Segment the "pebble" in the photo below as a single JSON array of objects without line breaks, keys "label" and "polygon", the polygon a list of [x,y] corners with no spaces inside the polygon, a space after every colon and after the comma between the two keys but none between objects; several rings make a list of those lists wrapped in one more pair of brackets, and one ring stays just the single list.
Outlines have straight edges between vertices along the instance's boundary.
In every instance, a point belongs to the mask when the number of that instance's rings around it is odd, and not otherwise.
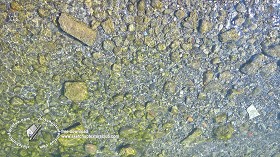
[{"label": "pebble", "polygon": [[254,107],[256,106],[250,105],[247,109],[247,111],[249,115],[249,119],[252,119],[260,115],[256,108]]},{"label": "pebble", "polygon": [[264,54],[274,57],[278,58],[279,60],[280,58],[280,44],[278,45],[272,45],[265,49],[263,49]]},{"label": "pebble", "polygon": [[85,150],[88,154],[92,155],[96,154],[97,148],[97,146],[92,144],[86,144],[85,146]]},{"label": "pebble", "polygon": [[262,54],[258,54],[254,56],[253,56],[245,63],[243,63],[245,64],[241,66],[240,71],[246,74],[251,75],[257,73],[258,69],[263,65],[263,61],[265,60],[265,56]]},{"label": "pebble", "polygon": [[231,29],[221,33],[219,37],[220,41],[222,42],[226,42],[237,41],[239,39],[239,35],[236,29],[232,28],[234,29]]},{"label": "pebble", "polygon": [[175,13],[175,16],[179,19],[183,19],[181,18],[185,17],[185,11],[180,9],[181,10],[177,10]]},{"label": "pebble", "polygon": [[88,95],[88,91],[87,86],[85,82],[66,82],[64,85],[64,95],[69,99],[76,102],[78,101],[82,101],[87,99]]},{"label": "pebble", "polygon": [[199,31],[204,34],[205,33],[206,33],[211,30],[212,26],[212,25],[209,21],[205,20],[202,20],[201,25],[200,23]]},{"label": "pebble", "polygon": [[199,139],[199,138],[202,134],[202,132],[203,134],[202,129],[198,128],[194,128],[191,132],[190,135],[189,135],[180,142],[181,144],[187,147],[189,147],[192,143],[196,143],[194,142]]},{"label": "pebble", "polygon": [[121,148],[119,154],[124,157],[128,157],[135,156],[137,153],[137,151],[133,148],[129,146],[127,147],[125,147]]},{"label": "pebble", "polygon": [[128,27],[128,31],[131,32],[135,31],[135,27],[134,24],[129,24]]},{"label": "pebble", "polygon": [[211,71],[206,71],[205,73],[204,71],[203,78],[203,84],[205,85],[210,82],[213,78],[214,77],[214,73]]},{"label": "pebble", "polygon": [[238,3],[236,7],[237,12],[245,13],[246,12],[246,8],[244,4],[242,3]]},{"label": "pebble", "polygon": [[66,13],[62,13],[58,21],[62,30],[74,37],[86,44],[86,45],[91,46],[94,44],[96,38],[97,32],[94,30],[90,28],[84,23],[79,22],[73,17]]},{"label": "pebble", "polygon": [[112,51],[113,50],[115,46],[113,41],[109,40],[105,40],[103,43],[103,49],[107,51]]},{"label": "pebble", "polygon": [[102,22],[102,25],[101,23],[103,30],[104,28],[105,33],[110,34],[114,32],[115,28],[114,23],[111,18],[107,19],[106,21]]}]

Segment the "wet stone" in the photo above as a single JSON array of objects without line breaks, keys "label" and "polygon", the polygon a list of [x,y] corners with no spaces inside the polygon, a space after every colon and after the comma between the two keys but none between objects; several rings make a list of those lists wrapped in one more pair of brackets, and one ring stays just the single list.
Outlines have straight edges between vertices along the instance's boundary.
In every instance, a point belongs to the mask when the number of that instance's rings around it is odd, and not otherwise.
[{"label": "wet stone", "polygon": [[271,62],[273,63],[269,63],[263,66],[259,69],[260,74],[265,77],[269,77],[273,75],[277,70],[277,63]]},{"label": "wet stone", "polygon": [[58,21],[62,30],[74,37],[86,44],[86,45],[91,46],[93,45],[96,38],[97,33],[96,30],[94,30],[90,28],[84,23],[82,23],[78,21],[73,17],[68,14],[64,13],[62,13]]},{"label": "wet stone", "polygon": [[161,9],[163,6],[163,2],[162,4],[161,0],[152,0],[151,3],[152,7],[154,7],[156,9]]},{"label": "wet stone", "polygon": [[14,98],[10,99],[10,104],[14,106],[19,106],[24,104],[23,100],[21,98],[17,97],[12,97]]},{"label": "wet stone", "polygon": [[219,114],[219,115],[215,117],[214,121],[217,123],[221,123],[226,121],[227,119],[227,114],[226,113],[223,113]]},{"label": "wet stone", "polygon": [[109,40],[105,40],[103,43],[103,49],[107,51],[112,51],[114,49],[115,45],[113,41]]},{"label": "wet stone", "polygon": [[10,6],[12,10],[19,11],[21,11],[23,8],[18,2],[14,1],[12,2],[11,2]]},{"label": "wet stone", "polygon": [[199,28],[199,31],[204,34],[205,33],[207,33],[210,29],[211,31],[212,25],[209,21],[205,20],[202,20]]},{"label": "wet stone", "polygon": [[176,90],[176,84],[173,82],[168,81],[164,84],[164,88],[163,88],[165,92],[175,94]]},{"label": "wet stone", "polygon": [[192,144],[198,141],[200,136],[201,136],[203,132],[202,133],[202,129],[198,128],[194,128],[189,134],[188,136],[181,141],[181,144],[187,147],[188,147]]},{"label": "wet stone", "polygon": [[137,7],[138,11],[143,12],[145,9],[145,0],[140,0],[137,5]]},{"label": "wet stone", "polygon": [[263,50],[264,54],[268,55],[273,57],[280,58],[280,45],[272,45],[267,48]]},{"label": "wet stone", "polygon": [[129,24],[128,27],[128,31],[133,32],[135,30],[135,26],[133,24]]},{"label": "wet stone", "polygon": [[203,78],[203,84],[205,85],[210,82],[213,78],[214,77],[214,73],[211,71],[206,71],[205,73],[204,71]]},{"label": "wet stone", "polygon": [[88,97],[88,91],[86,83],[82,82],[66,82],[64,86],[65,90],[64,88],[64,95],[69,99],[73,101],[82,101],[87,99]]},{"label": "wet stone", "polygon": [[185,11],[180,9],[181,10],[177,10],[175,13],[175,16],[179,19],[183,19],[181,18],[185,17]]},{"label": "wet stone", "polygon": [[217,139],[224,140],[229,140],[232,136],[233,132],[234,134],[234,129],[232,124],[224,124],[226,125],[222,125],[218,126],[215,130],[214,128],[214,134]]},{"label": "wet stone", "polygon": [[109,19],[108,19],[102,23],[102,28],[104,29],[105,33],[110,34],[114,32],[115,26],[114,28],[114,23],[110,17]]},{"label": "wet stone", "polygon": [[236,29],[230,29],[230,30],[223,32],[220,34],[219,38],[221,42],[228,42],[237,41],[239,39],[239,35]]},{"label": "wet stone", "polygon": [[237,11],[242,13],[246,12],[246,8],[244,4],[242,3],[238,3],[236,7],[236,9]]},{"label": "wet stone", "polygon": [[97,146],[92,144],[86,144],[85,146],[85,150],[88,154],[92,155],[96,154],[97,148]]},{"label": "wet stone", "polygon": [[119,154],[121,157],[131,157],[136,155],[137,151],[133,148],[129,146],[127,146],[122,148],[121,147]]},{"label": "wet stone", "polygon": [[241,66],[240,71],[246,74],[250,75],[254,74],[258,72],[259,68],[261,68],[263,64],[264,59],[265,61],[265,56],[262,54],[258,54],[256,55],[251,57],[245,64]]}]

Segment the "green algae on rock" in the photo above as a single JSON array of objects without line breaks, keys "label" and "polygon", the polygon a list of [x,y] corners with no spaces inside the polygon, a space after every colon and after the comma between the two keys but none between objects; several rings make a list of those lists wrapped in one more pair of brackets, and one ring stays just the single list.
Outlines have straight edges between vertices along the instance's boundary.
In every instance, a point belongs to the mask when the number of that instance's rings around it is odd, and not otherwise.
[{"label": "green algae on rock", "polygon": [[232,124],[224,124],[226,125],[222,125],[218,126],[215,130],[214,128],[214,135],[217,139],[224,140],[229,140],[232,136],[233,132],[234,134],[234,129]]},{"label": "green algae on rock", "polygon": [[181,145],[182,143],[183,145],[188,147],[189,146],[194,143],[199,142],[199,139],[201,138],[199,138],[202,134],[202,132],[203,134],[202,129],[198,128],[194,128],[189,134],[188,136],[181,141]]},{"label": "green algae on rock", "polygon": [[136,155],[137,153],[137,151],[133,148],[130,146],[124,146],[126,147],[122,147],[119,152],[119,153],[121,156],[122,157],[131,157]]},{"label": "green algae on rock", "polygon": [[88,154],[92,155],[96,154],[97,148],[97,146],[93,144],[86,144],[85,146],[85,150]]},{"label": "green algae on rock", "polygon": [[108,19],[101,24],[103,29],[104,29],[105,33],[109,34],[113,33],[115,29],[114,25],[114,21],[113,23],[112,19],[108,18],[110,19]]},{"label": "green algae on rock", "polygon": [[79,22],[73,17],[66,13],[62,13],[58,21],[62,30],[74,37],[86,44],[86,45],[91,46],[93,45],[96,38],[97,32],[94,30],[88,27],[86,24]]},{"label": "green algae on rock", "polygon": [[222,42],[226,42],[237,41],[239,38],[240,37],[236,29],[232,29],[228,30],[224,32],[221,33],[219,37],[220,41]]},{"label": "green algae on rock", "polygon": [[64,85],[64,95],[69,99],[76,102],[77,101],[82,101],[87,99],[88,95],[88,91],[87,86],[85,82],[66,82]]}]

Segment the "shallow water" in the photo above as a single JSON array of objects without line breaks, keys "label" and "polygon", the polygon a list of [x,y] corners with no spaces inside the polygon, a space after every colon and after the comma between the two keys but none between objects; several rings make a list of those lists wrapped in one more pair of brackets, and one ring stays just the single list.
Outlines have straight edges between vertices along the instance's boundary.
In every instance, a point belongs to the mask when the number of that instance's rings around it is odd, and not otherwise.
[{"label": "shallow water", "polygon": [[280,127],[279,90],[280,81],[279,72],[280,55],[279,30],[279,1],[225,1],[155,0],[148,1],[140,0],[109,0],[105,1],[91,0],[63,0],[59,2],[50,0],[21,1],[1,0],[0,5],[0,85],[1,141],[0,156],[63,156],[161,156],[279,156]]}]

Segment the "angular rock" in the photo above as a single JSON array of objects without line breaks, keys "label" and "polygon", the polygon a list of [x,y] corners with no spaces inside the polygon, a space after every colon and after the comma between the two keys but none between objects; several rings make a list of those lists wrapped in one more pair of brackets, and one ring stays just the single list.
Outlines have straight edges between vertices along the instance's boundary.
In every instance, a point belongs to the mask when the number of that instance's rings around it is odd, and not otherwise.
[{"label": "angular rock", "polygon": [[163,90],[164,88],[164,91],[168,93],[175,94],[176,90],[176,84],[173,82],[167,81],[164,85]]},{"label": "angular rock", "polygon": [[114,24],[112,20],[113,19],[108,18],[110,19],[108,19],[102,23],[102,28],[104,29],[105,33],[110,34],[114,32],[115,26],[114,28]]},{"label": "angular rock", "polygon": [[154,7],[156,9],[161,9],[163,6],[163,2],[162,4],[161,0],[152,0],[151,3],[152,7]]},{"label": "angular rock", "polygon": [[105,40],[103,43],[103,49],[107,51],[112,51],[114,49],[115,45],[113,41],[109,40]]},{"label": "angular rock", "polygon": [[183,19],[181,18],[185,17],[185,11],[180,9],[175,12],[175,16],[179,19]]},{"label": "angular rock", "polygon": [[225,124],[227,125],[222,125],[218,127],[215,129],[214,130],[214,134],[217,139],[224,140],[229,140],[232,136],[233,132],[234,134],[234,129],[232,124]]},{"label": "angular rock", "polygon": [[251,75],[257,73],[258,70],[260,70],[258,69],[262,67],[264,59],[265,59],[265,56],[262,54],[258,54],[256,55],[251,57],[246,63],[241,66],[240,71],[246,74]]},{"label": "angular rock", "polygon": [[211,31],[212,25],[209,21],[205,20],[201,20],[203,21],[200,21],[200,24],[199,31],[204,34],[205,33],[207,33],[210,29]]},{"label": "angular rock", "polygon": [[214,77],[214,73],[211,71],[206,71],[205,73],[204,71],[203,78],[203,84],[205,85],[210,82],[213,78]]},{"label": "angular rock", "polygon": [[119,154],[123,157],[131,157],[136,155],[137,153],[137,151],[133,148],[129,146],[128,146],[121,148]]},{"label": "angular rock", "polygon": [[236,29],[231,29],[229,30],[224,32],[220,34],[219,38],[221,42],[226,42],[237,41],[239,39],[239,35]]},{"label": "angular rock", "polygon": [[265,77],[269,77],[274,74],[277,70],[277,63],[271,62],[273,63],[269,63],[263,66],[259,69],[260,74]]},{"label": "angular rock", "polygon": [[97,146],[92,144],[86,144],[85,146],[85,150],[88,154],[93,155],[95,154],[97,150]]},{"label": "angular rock", "polygon": [[268,47],[269,48],[263,49],[264,54],[268,55],[273,57],[280,58],[280,45],[272,45]]},{"label": "angular rock", "polygon": [[69,99],[73,101],[82,101],[87,99],[88,97],[88,91],[86,83],[82,82],[66,82],[64,86],[65,90],[64,91],[64,95]]},{"label": "angular rock", "polygon": [[254,108],[256,107],[252,105],[248,107],[247,110],[247,111],[249,115],[249,119],[252,119],[260,115],[256,108]]},{"label": "angular rock", "polygon": [[90,28],[85,24],[80,22],[75,18],[66,13],[62,13],[58,21],[62,30],[79,40],[89,46],[91,46],[93,45],[96,38],[97,33],[96,30],[94,30]]},{"label": "angular rock", "polygon": [[203,133],[201,129],[199,128],[195,128],[195,130],[194,128],[190,134],[189,132],[189,135],[181,141],[181,145],[182,143],[183,145],[188,147],[189,146],[193,143],[199,142],[199,139],[201,138],[199,138],[202,134]]}]

